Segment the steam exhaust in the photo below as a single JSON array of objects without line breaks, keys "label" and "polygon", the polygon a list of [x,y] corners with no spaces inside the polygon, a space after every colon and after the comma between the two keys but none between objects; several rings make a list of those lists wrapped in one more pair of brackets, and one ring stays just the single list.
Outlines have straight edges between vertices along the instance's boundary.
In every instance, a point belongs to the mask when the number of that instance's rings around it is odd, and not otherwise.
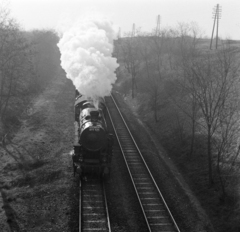
[{"label": "steam exhaust", "polygon": [[116,33],[115,33],[113,24],[107,19],[103,18],[90,18],[79,21],[69,29],[63,33],[58,45],[61,55],[61,67],[66,71],[67,78],[71,79],[77,90],[83,95],[97,101],[97,97],[104,97],[110,95],[112,87],[116,80],[115,70],[119,66],[116,59],[112,57],[113,47],[113,40]]}]

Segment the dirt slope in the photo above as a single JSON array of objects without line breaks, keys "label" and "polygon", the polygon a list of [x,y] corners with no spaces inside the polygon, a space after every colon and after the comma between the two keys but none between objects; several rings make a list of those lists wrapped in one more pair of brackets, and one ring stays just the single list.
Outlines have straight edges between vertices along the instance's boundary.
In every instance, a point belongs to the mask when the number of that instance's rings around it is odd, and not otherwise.
[{"label": "dirt slope", "polygon": [[1,147],[0,179],[1,194],[0,203],[2,205],[0,215],[0,228],[5,228],[0,231],[25,231],[29,232],[46,231],[69,231],[70,226],[68,224],[70,218],[74,217],[71,211],[71,207],[77,199],[74,189],[74,182],[69,180],[72,176],[72,165],[69,153],[72,148],[72,142],[73,128],[68,125],[72,125],[73,113],[73,109],[74,89],[70,81],[65,78],[65,74],[59,70],[59,74],[41,95],[32,100],[31,106],[24,117],[22,127],[11,141],[7,140],[6,145]]}]

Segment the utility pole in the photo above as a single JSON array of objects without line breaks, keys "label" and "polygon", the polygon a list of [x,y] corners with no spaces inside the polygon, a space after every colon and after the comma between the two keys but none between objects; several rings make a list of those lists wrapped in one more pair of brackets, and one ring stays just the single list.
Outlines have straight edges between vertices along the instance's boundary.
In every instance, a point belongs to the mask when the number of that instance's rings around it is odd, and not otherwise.
[{"label": "utility pole", "polygon": [[121,38],[121,28],[119,26],[119,29],[117,37],[118,39]]},{"label": "utility pole", "polygon": [[132,79],[132,99],[134,99],[134,89],[136,85],[135,78],[136,78],[135,59],[133,50],[134,50],[133,46],[135,34],[135,23],[133,23],[132,32],[131,38],[130,49],[130,67]]},{"label": "utility pole", "polygon": [[160,35],[160,15],[158,15],[157,18],[157,23],[155,35],[158,36]]},{"label": "utility pole", "polygon": [[213,16],[214,20],[212,32],[211,42],[210,45],[210,49],[212,49],[212,44],[215,27],[216,23],[217,20],[216,36],[216,50],[218,46],[218,32],[219,24],[219,20],[221,16],[221,9],[218,3],[214,8]]},{"label": "utility pole", "polygon": [[131,38],[132,36],[132,38],[135,37],[135,23],[133,23],[132,32]]}]

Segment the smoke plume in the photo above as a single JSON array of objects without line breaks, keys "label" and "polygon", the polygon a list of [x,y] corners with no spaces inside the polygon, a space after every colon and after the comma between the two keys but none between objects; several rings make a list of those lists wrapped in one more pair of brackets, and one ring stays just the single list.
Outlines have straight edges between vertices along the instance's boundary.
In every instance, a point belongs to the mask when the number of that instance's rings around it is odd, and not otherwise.
[{"label": "smoke plume", "polygon": [[113,83],[116,81],[116,76],[115,71],[118,66],[116,59],[112,57],[113,47],[113,39],[115,34],[112,23],[106,19],[95,19],[85,19],[80,21],[63,33],[58,45],[61,53],[61,67],[66,71],[67,78],[71,79],[77,90],[82,94],[88,97],[95,99],[109,95],[111,91]]}]

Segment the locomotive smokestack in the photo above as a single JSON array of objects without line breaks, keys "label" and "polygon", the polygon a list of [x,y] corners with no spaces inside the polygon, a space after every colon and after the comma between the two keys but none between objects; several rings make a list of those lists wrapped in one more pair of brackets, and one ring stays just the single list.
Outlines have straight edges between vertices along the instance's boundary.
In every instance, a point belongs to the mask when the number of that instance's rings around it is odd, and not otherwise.
[{"label": "locomotive smokestack", "polygon": [[92,111],[91,110],[90,115],[93,121],[96,121],[98,119],[99,115],[99,111]]},{"label": "locomotive smokestack", "polygon": [[112,57],[113,47],[113,38],[115,34],[112,23],[106,19],[95,19],[85,19],[77,23],[65,32],[63,34],[58,44],[61,54],[61,64],[67,75],[67,78],[71,79],[76,88],[81,94],[94,99],[101,97],[107,96],[110,94],[112,87],[116,80],[116,76],[115,71],[118,66],[116,59]]}]

